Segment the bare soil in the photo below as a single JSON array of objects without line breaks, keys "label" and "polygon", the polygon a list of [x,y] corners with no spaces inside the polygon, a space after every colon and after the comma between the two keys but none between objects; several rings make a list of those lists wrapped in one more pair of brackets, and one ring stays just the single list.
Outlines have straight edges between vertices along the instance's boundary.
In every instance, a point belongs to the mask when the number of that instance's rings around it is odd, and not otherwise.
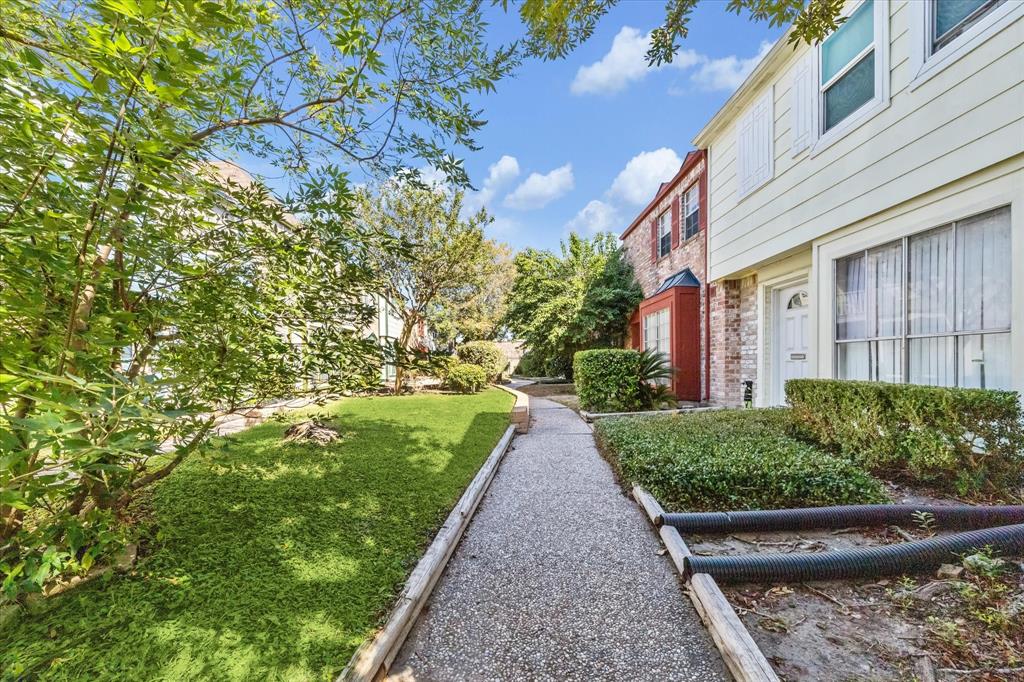
[{"label": "bare soil", "polygon": [[[1024,680],[1024,562],[1014,556],[993,571],[964,571],[956,576],[922,575],[877,579],[767,585],[723,585],[723,590],[757,643],[783,679],[835,681],[911,680],[949,682],[1008,680]],[[815,552],[898,542],[930,536],[930,528],[885,528],[789,533],[755,533],[726,536],[686,536],[687,543],[695,554],[717,554]],[[919,492],[893,488],[893,499],[901,503],[925,502],[936,504],[955,501],[935,498]]]}]

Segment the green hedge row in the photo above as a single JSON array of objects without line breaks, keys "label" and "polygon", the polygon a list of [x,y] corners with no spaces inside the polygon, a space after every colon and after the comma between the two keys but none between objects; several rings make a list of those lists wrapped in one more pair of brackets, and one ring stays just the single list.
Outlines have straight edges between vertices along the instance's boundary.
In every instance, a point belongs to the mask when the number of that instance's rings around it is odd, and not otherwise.
[{"label": "green hedge row", "polygon": [[854,464],[790,436],[788,409],[749,409],[716,411],[660,417],[631,417],[596,421],[595,430],[603,449],[624,480],[643,485],[670,511],[760,509],[886,502],[883,485]]},{"label": "green hedge row", "polygon": [[790,380],[785,386],[797,433],[881,476],[922,483],[961,494],[1014,492],[1021,484],[1024,470],[1024,423],[1018,396],[1015,392],[822,379]]},{"label": "green hedge row", "polygon": [[476,393],[483,389],[488,383],[488,376],[486,370],[478,365],[469,363],[453,363],[447,370],[445,380],[450,389],[463,393]]},{"label": "green hedge row", "polygon": [[460,345],[456,350],[456,354],[461,362],[480,366],[486,371],[489,380],[494,381],[498,379],[508,365],[508,361],[505,355],[494,341],[472,341]]},{"label": "green hedge row", "polygon": [[588,411],[607,412],[634,411],[641,407],[640,392],[640,355],[636,350],[620,349],[596,349],[577,352],[574,357],[573,372],[576,391],[581,408]]}]

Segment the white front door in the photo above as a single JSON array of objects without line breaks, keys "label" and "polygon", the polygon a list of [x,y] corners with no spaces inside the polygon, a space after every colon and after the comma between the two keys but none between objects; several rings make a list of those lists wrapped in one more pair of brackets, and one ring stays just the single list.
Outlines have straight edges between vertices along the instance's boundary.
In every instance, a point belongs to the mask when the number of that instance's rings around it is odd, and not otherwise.
[{"label": "white front door", "polygon": [[777,329],[775,385],[773,391],[773,403],[780,405],[785,404],[784,383],[790,379],[806,377],[808,373],[809,331],[809,320],[810,308],[806,284],[783,289],[778,292],[776,320]]}]

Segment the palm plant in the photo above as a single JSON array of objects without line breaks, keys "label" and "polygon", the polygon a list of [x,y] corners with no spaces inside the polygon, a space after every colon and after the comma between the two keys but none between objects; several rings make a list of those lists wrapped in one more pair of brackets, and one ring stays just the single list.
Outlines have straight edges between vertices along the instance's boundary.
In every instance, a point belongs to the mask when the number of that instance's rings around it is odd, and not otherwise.
[{"label": "palm plant", "polygon": [[666,355],[651,349],[645,349],[640,352],[639,381],[640,379],[639,394],[642,405],[649,409],[658,409],[667,404],[674,404],[677,399],[670,389],[668,383],[675,372]]}]

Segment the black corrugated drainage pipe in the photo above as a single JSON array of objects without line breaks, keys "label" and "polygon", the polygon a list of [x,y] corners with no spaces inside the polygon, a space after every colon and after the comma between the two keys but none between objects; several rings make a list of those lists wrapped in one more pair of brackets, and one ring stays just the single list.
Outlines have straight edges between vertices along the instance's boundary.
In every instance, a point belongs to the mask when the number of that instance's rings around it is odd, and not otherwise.
[{"label": "black corrugated drainage pipe", "polygon": [[923,512],[932,515],[935,528],[962,530],[985,528],[1001,525],[1024,523],[1024,506],[908,505],[857,505],[796,509],[695,513],[668,513],[660,515],[655,521],[657,526],[666,525],[675,527],[684,533],[724,533],[845,528],[852,527],[915,524],[915,514]]},{"label": "black corrugated drainage pipe", "polygon": [[1024,555],[1024,524],[1019,524],[979,530],[893,545],[807,554],[751,554],[736,556],[692,556],[684,559],[684,569],[687,578],[697,573],[709,574],[717,581],[727,583],[756,582],[760,583],[805,581],[868,577],[930,571],[945,563],[957,562],[960,555],[990,546],[998,555]]}]

